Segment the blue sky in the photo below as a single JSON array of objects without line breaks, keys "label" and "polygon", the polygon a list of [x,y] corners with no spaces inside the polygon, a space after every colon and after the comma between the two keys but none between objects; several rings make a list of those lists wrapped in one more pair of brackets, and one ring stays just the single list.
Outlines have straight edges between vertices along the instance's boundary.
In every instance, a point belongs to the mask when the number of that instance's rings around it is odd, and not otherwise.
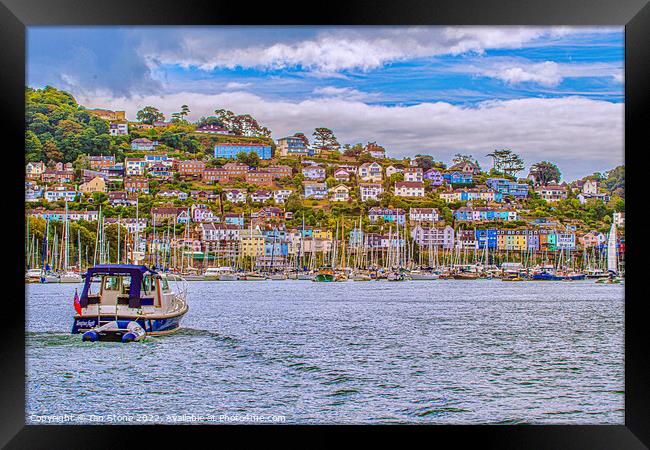
[{"label": "blue sky", "polygon": [[528,165],[541,160],[555,160],[568,180],[623,163],[624,37],[623,28],[541,27],[62,27],[32,27],[28,29],[27,84],[36,87],[50,85],[69,91],[85,106],[124,109],[132,120],[139,108],[152,103],[168,115],[188,103],[192,120],[211,114],[214,109],[226,108],[238,113],[250,113],[272,130],[274,139],[300,131],[310,135],[315,127],[326,126],[333,129],[341,143],[377,141],[394,157],[428,153],[446,162],[457,152],[473,154],[484,166],[489,164],[485,155],[495,148],[509,148],[521,154]]}]

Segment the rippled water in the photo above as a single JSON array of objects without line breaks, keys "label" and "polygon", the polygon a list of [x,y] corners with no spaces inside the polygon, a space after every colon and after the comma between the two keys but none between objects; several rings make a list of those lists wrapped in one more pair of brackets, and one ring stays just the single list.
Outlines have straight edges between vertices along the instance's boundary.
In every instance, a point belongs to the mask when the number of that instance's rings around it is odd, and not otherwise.
[{"label": "rippled water", "polygon": [[179,332],[138,343],[82,343],[79,335],[70,335],[74,285],[27,285],[27,423],[41,422],[54,415],[65,415],[63,422],[132,421],[174,422],[228,420],[251,420],[251,415],[272,416],[288,423],[539,423],[624,424],[624,313],[623,286],[581,282],[522,282],[437,280],[399,283],[380,282],[314,283],[307,281],[227,282],[188,282],[190,309]]}]

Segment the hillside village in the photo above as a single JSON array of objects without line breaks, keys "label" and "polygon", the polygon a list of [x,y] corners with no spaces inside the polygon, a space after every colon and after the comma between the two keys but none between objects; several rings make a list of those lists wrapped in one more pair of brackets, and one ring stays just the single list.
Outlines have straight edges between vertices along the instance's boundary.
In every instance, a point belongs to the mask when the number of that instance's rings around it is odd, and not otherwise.
[{"label": "hillside village", "polygon": [[[138,113],[138,121],[128,121],[124,111],[82,108],[67,94],[49,87],[40,91],[28,90],[28,94],[25,197],[34,250],[48,223],[61,223],[65,216],[84,230],[84,246],[91,245],[99,221],[107,228],[121,226],[125,234],[138,235],[144,252],[148,245],[169,254],[171,248],[204,258],[207,253],[223,259],[248,258],[260,265],[285,265],[298,254],[328,254],[339,240],[351,248],[362,246],[384,252],[404,242],[393,239],[397,231],[419,249],[464,249],[515,252],[603,251],[612,219],[619,230],[619,252],[624,255],[624,167],[571,182],[562,181],[560,170],[552,162],[542,161],[525,171],[520,156],[508,149],[492,151],[493,167],[482,168],[472,156],[458,153],[452,161],[439,161],[424,153],[411,158],[394,158],[377,142],[340,146],[332,130],[317,127],[310,139],[300,131],[273,141],[270,131],[248,116],[221,110],[192,124],[184,118],[190,110],[185,106],[168,121],[153,106]],[[113,255],[120,253],[113,239]]]}]

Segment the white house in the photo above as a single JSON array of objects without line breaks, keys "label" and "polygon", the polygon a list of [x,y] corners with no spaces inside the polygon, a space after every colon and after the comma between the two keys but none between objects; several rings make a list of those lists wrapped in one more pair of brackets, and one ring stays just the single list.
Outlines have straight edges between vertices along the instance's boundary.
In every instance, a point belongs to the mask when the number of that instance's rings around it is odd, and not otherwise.
[{"label": "white house", "polygon": [[409,220],[412,222],[435,222],[439,220],[439,216],[437,210],[434,208],[409,208]]},{"label": "white house", "polygon": [[326,176],[326,169],[322,167],[316,166],[311,166],[309,167],[305,167],[302,169],[302,173],[305,179],[310,180],[318,180],[316,181],[324,180]]},{"label": "white house", "polygon": [[283,204],[291,194],[292,194],[293,190],[287,189],[278,189],[273,192],[273,194],[274,200],[276,204]]},{"label": "white house", "polygon": [[375,200],[375,201],[379,200],[379,196],[383,193],[383,186],[378,183],[360,183],[359,185],[361,201],[364,202],[370,200]]},{"label": "white house", "polygon": [[423,182],[423,169],[419,167],[409,167],[403,170],[404,177],[404,181],[411,182]]},{"label": "white house", "polygon": [[247,197],[247,196],[246,192],[241,190],[232,189],[230,190],[224,190],[225,195],[227,200],[232,203],[246,203]]},{"label": "white house", "polygon": [[128,135],[128,123],[124,122],[125,123],[118,123],[114,122],[109,124],[109,134],[112,136]]},{"label": "white house", "polygon": [[273,195],[272,191],[266,190],[258,190],[252,193],[251,194],[251,202],[262,203],[272,199]]},{"label": "white house", "polygon": [[391,165],[386,168],[386,177],[389,178],[395,173],[403,173],[404,171],[404,169]]},{"label": "white house", "polygon": [[425,193],[424,183],[420,182],[410,182],[405,181],[401,182],[395,182],[395,195],[401,197],[424,197]]},{"label": "white house", "polygon": [[370,163],[365,163],[359,166],[358,170],[358,174],[359,178],[363,181],[379,182],[382,181],[382,166],[375,162]]}]

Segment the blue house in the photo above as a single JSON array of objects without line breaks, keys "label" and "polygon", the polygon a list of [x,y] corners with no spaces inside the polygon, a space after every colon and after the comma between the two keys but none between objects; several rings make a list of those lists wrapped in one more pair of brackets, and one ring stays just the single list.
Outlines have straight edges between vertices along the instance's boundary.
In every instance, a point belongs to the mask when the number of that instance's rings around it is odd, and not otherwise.
[{"label": "blue house", "polygon": [[244,144],[224,143],[215,145],[214,150],[214,158],[224,158],[235,159],[239,153],[243,152],[248,154],[253,153],[257,153],[260,158],[264,160],[268,160],[272,158],[272,149],[270,145],[258,144]]},{"label": "blue house", "polygon": [[478,249],[484,249],[487,242],[488,249],[497,249],[497,229],[477,229],[475,231],[476,239],[478,243]]},{"label": "blue house", "polygon": [[473,173],[467,173],[455,171],[454,172],[448,173],[443,174],[443,178],[447,184],[471,184],[473,181]]},{"label": "blue house", "polygon": [[224,215],[224,223],[228,225],[244,226],[244,219],[243,215],[231,213],[228,213]]},{"label": "blue house", "polygon": [[528,195],[528,190],[529,186],[525,183],[519,183],[503,178],[489,178],[485,181],[487,186],[495,191],[500,193],[504,195],[509,195],[513,196],[517,198],[526,198]]}]

